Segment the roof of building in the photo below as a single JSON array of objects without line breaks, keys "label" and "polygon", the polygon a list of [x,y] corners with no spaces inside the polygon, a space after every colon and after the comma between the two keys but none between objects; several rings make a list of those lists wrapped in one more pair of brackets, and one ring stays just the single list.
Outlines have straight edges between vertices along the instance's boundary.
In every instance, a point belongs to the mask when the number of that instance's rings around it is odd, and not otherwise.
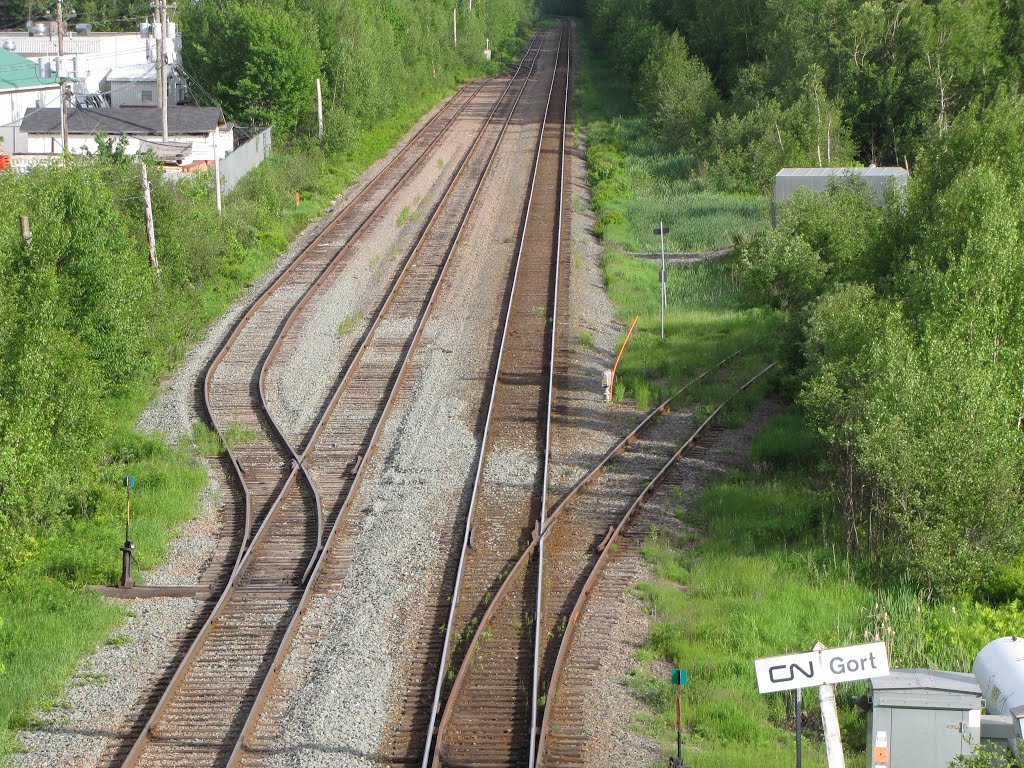
[{"label": "roof of building", "polygon": [[144,64],[142,65],[131,65],[112,68],[105,77],[108,82],[115,81],[148,82],[155,82],[157,79],[156,64]]},{"label": "roof of building", "polygon": [[[89,108],[76,108],[68,112],[68,133],[78,135],[93,135],[100,132],[113,135],[158,135],[162,133],[161,110],[157,107],[133,107],[99,109]],[[222,129],[227,125],[222,110],[216,107],[168,106],[168,133],[172,135],[207,135],[219,124]],[[60,108],[40,108],[26,114],[22,121],[21,132],[31,134],[55,134],[61,131]]]},{"label": "roof of building", "polygon": [[821,168],[783,168],[777,173],[776,177],[827,177],[853,175],[865,177],[890,176],[909,177],[908,171],[900,167],[843,167]]},{"label": "roof of building", "polygon": [[59,84],[58,80],[54,78],[39,79],[36,63],[29,59],[0,47],[0,90],[6,90],[28,88],[36,88]]}]

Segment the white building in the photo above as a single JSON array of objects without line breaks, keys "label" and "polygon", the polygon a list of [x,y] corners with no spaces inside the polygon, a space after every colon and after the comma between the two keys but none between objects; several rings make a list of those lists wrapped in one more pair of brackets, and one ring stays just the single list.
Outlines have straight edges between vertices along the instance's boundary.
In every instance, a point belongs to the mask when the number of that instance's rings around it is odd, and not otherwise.
[{"label": "white building", "polygon": [[25,113],[29,110],[49,105],[59,105],[59,84],[56,78],[39,78],[35,64],[27,59],[0,47],[0,149],[8,153],[13,153],[24,150],[24,141],[19,142],[17,127]]},{"label": "white building", "polygon": [[[72,153],[97,152],[97,133],[116,140],[123,135],[127,140],[126,153],[155,152],[167,163],[190,169],[203,169],[213,162],[215,152],[222,159],[234,149],[231,126],[227,123],[221,109],[214,107],[168,106],[168,141],[162,141],[161,109],[155,107],[125,107],[116,108],[72,108],[68,114],[68,146]],[[29,112],[22,120],[21,131],[26,139],[26,154],[15,158],[16,163],[31,164],[61,152],[61,118],[59,108],[45,108]]]},{"label": "white building", "polygon": [[[59,41],[52,24],[38,24],[28,31],[0,32],[0,46],[36,62],[42,76],[56,76],[59,70],[75,80],[71,87],[77,103],[97,105],[96,97],[102,94],[107,104],[112,104],[110,74],[135,72],[141,76],[155,70],[157,46],[160,27],[141,23],[138,32],[116,33],[94,33],[88,30],[89,25],[78,25],[78,30],[68,28],[64,40],[64,61],[59,63]],[[180,59],[181,41],[175,24],[170,23],[165,58],[169,64],[168,75],[169,104],[179,104],[186,93],[185,83],[175,72],[175,66]],[[117,87],[124,87],[127,83],[121,78]],[[151,79],[155,87],[155,74]]]}]

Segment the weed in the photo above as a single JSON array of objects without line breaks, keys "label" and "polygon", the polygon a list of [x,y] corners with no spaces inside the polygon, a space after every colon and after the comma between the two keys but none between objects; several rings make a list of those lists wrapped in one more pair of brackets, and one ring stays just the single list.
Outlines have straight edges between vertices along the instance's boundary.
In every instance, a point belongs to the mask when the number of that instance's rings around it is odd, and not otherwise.
[{"label": "weed", "polygon": [[338,336],[344,336],[350,334],[357,328],[364,318],[364,314],[361,310],[346,316],[339,325],[338,330]]},{"label": "weed", "polygon": [[223,443],[217,433],[209,428],[202,422],[198,421],[193,425],[192,434],[192,442],[198,455],[203,456],[214,456],[223,454],[225,450]]},{"label": "weed", "polygon": [[108,639],[107,644],[114,647],[122,647],[130,643],[132,640],[131,636],[126,634],[119,634],[113,636]]},{"label": "weed", "polygon": [[418,221],[421,217],[422,214],[406,205],[402,210],[397,218],[396,223],[397,227],[401,228],[409,223]]},{"label": "weed", "polygon": [[232,448],[236,446],[255,442],[260,439],[263,434],[258,428],[243,424],[239,422],[231,422],[223,432],[225,440],[228,446]]},{"label": "weed", "polygon": [[580,345],[582,349],[589,350],[593,347],[594,341],[592,332],[588,331],[582,331],[580,337]]}]

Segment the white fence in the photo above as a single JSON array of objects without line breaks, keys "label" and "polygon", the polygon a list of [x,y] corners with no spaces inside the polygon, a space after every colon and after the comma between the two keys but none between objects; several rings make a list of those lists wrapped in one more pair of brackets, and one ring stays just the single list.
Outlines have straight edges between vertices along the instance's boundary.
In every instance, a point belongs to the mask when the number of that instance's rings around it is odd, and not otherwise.
[{"label": "white fence", "polygon": [[222,160],[220,164],[220,171],[222,182],[222,190],[225,195],[232,190],[248,172],[259,165],[270,154],[272,137],[272,127],[267,127],[257,131],[249,140],[239,146]]}]

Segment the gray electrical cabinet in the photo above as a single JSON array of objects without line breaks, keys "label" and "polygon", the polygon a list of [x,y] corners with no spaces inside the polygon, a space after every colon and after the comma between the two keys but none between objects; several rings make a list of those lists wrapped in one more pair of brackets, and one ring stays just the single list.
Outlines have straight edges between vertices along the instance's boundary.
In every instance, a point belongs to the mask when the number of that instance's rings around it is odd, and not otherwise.
[{"label": "gray electrical cabinet", "polygon": [[922,669],[894,669],[888,676],[872,678],[871,708],[868,717],[867,765],[871,768],[943,768],[958,755],[968,755],[980,740],[982,699],[979,685],[972,674]]}]

